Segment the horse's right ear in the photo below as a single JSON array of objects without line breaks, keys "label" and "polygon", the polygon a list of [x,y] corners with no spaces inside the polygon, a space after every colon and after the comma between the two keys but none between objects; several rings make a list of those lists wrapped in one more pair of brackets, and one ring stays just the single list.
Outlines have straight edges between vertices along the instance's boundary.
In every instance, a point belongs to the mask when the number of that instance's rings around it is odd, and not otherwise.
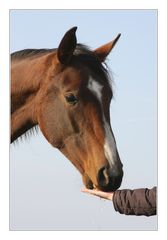
[{"label": "horse's right ear", "polygon": [[66,32],[59,45],[57,53],[58,61],[63,64],[67,64],[70,60],[76,47],[77,41],[76,36],[75,32],[76,34],[77,27],[74,27],[72,28]]},{"label": "horse's right ear", "polygon": [[112,50],[119,39],[121,35],[122,34],[118,34],[116,38],[112,41],[100,47],[95,50],[94,51],[94,52],[98,58],[101,62],[104,62],[106,58],[111,51]]}]

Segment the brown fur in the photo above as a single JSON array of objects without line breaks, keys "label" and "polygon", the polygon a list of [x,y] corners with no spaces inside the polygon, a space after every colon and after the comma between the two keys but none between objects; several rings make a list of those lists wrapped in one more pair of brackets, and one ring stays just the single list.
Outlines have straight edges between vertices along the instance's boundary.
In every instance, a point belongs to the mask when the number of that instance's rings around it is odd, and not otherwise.
[{"label": "brown fur", "polygon": [[[118,173],[116,177],[109,176],[109,183],[99,174],[102,168],[109,168],[108,163],[104,154],[104,141],[105,137],[103,123],[101,106],[97,99],[87,87],[89,76],[91,76],[103,86],[103,107],[105,116],[109,124],[110,121],[109,112],[109,107],[112,96],[112,90],[108,78],[108,73],[99,60],[100,52],[100,48],[94,52],[81,45],[76,45],[76,38],[75,34],[76,28],[73,28],[66,33],[59,46],[58,49],[48,50],[25,50],[12,54],[11,75],[11,109],[12,113],[11,122],[11,141],[14,141],[28,130],[38,124],[44,136],[53,146],[58,148],[76,167],[82,175],[85,185],[90,188],[94,185],[103,190],[115,190],[120,186],[123,174],[122,170],[122,166],[118,155],[117,167]],[[78,103],[74,105],[70,105],[66,100],[65,96],[70,93],[77,97]],[[107,54],[112,50],[106,44],[106,54],[104,45],[102,48],[102,55]]]}]

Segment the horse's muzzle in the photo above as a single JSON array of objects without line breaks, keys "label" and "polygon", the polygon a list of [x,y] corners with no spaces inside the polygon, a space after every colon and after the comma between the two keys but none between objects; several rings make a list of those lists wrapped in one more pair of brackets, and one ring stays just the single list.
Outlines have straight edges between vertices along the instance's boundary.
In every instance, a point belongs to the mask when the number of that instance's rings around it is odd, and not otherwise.
[{"label": "horse's muzzle", "polygon": [[118,172],[117,170],[117,173],[111,171],[110,172],[108,168],[104,167],[98,171],[97,178],[98,185],[97,188],[103,191],[116,191],[120,186],[122,181],[123,175],[123,170],[121,169],[120,168]]},{"label": "horse's muzzle", "polygon": [[97,178],[97,182],[95,183],[94,184],[90,177],[86,174],[85,174],[82,176],[84,184],[88,189],[91,189],[96,188],[102,191],[108,192],[112,192],[117,190],[120,186],[122,181],[123,175],[123,171],[121,168],[115,175],[115,171],[112,175],[112,171],[109,172],[108,168],[103,167],[98,171]]}]

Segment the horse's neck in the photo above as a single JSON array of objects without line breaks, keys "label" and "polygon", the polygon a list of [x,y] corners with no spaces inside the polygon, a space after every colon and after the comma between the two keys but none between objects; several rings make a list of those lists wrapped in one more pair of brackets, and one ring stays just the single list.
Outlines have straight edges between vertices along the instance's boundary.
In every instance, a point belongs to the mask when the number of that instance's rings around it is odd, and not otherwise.
[{"label": "horse's neck", "polygon": [[11,143],[27,131],[33,127],[38,124],[37,121],[35,111],[35,99],[39,88],[40,82],[41,73],[38,69],[38,65],[37,62],[29,61],[26,62],[26,64],[24,60],[22,61],[17,61],[12,63],[11,78],[12,78],[11,83],[11,109],[12,113],[11,120]]},{"label": "horse's neck", "polygon": [[12,113],[11,120],[11,143],[23,134],[28,130],[37,125],[37,122],[34,116],[35,116],[34,114],[33,97],[30,99],[25,99],[26,104],[20,104],[18,108],[16,107],[14,112]]},{"label": "horse's neck", "polygon": [[38,93],[40,92],[43,79],[45,79],[46,75],[49,70],[48,65],[54,67],[52,64],[55,58],[55,52],[50,52],[38,57],[30,59],[14,60],[11,65],[11,91],[12,95],[11,106],[12,110],[11,125],[11,140],[12,142],[23,134],[28,130],[38,124],[37,117],[37,111],[36,109],[38,105],[37,98],[38,100]]}]

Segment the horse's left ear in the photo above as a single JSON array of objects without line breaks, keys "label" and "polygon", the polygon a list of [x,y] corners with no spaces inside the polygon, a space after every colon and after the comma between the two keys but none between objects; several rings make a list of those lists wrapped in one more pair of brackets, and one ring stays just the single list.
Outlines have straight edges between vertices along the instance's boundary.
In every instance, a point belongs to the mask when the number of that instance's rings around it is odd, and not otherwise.
[{"label": "horse's left ear", "polygon": [[121,35],[122,34],[118,34],[118,36],[112,41],[100,47],[95,50],[94,51],[94,52],[97,56],[101,62],[105,61],[105,59],[111,51],[117,42]]},{"label": "horse's left ear", "polygon": [[63,64],[65,64],[69,62],[71,58],[76,47],[77,41],[76,36],[75,32],[76,34],[77,27],[74,27],[72,28],[66,32],[59,45],[57,52],[58,61]]}]

